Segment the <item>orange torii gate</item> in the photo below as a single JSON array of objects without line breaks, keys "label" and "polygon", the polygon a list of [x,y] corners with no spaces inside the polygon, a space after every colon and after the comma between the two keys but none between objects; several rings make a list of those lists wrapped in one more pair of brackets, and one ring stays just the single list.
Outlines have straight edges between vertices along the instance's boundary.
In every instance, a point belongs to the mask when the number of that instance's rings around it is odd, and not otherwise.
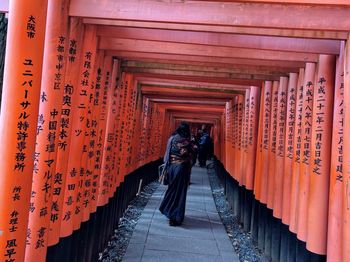
[{"label": "orange torii gate", "polygon": [[[228,200],[247,231],[251,231],[259,246],[276,262],[287,256],[293,259],[326,259],[330,261],[346,261],[350,259],[349,209],[348,204],[349,142],[345,132],[349,129],[349,14],[350,6],[347,0],[324,1],[310,0],[263,0],[222,3],[208,2],[174,3],[147,1],[115,1],[70,0],[37,1],[29,4],[16,0],[0,1],[0,12],[8,12],[9,23],[0,122],[0,171],[0,257],[6,261],[61,260],[73,259],[86,261],[96,258],[139,186],[156,178],[155,170],[164,151],[166,139],[180,121],[211,123],[214,137],[217,172],[224,178]],[[251,16],[252,12],[259,12],[259,16]]]}]

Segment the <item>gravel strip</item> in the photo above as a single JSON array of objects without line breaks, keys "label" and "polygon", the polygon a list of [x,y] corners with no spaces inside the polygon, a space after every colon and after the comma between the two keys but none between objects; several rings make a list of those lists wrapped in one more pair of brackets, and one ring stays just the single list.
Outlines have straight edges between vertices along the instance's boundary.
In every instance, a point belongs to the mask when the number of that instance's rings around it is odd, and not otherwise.
[{"label": "gravel strip", "polygon": [[244,231],[238,217],[234,216],[232,210],[230,209],[224,193],[224,189],[217,176],[213,167],[213,162],[207,166],[209,179],[211,186],[216,207],[219,214],[234,248],[239,257],[239,261],[247,262],[268,261],[268,259],[264,256],[262,251],[254,244],[252,238],[251,233],[244,232]]},{"label": "gravel strip", "polygon": [[159,184],[158,182],[152,182],[144,187],[141,193],[134,199],[130,203],[123,216],[119,221],[118,228],[114,232],[114,234],[111,238],[106,249],[100,255],[99,261],[106,262],[117,262],[122,261],[123,257],[125,254],[134,230],[144,208],[148,202],[148,201],[156,189],[158,188]]}]

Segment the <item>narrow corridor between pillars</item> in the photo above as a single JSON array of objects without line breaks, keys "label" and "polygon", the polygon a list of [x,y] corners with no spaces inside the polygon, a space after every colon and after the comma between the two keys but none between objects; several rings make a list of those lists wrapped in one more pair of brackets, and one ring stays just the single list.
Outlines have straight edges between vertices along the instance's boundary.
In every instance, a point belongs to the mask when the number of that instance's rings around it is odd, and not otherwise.
[{"label": "narrow corridor between pillars", "polygon": [[191,177],[191,184],[189,188],[187,197],[185,219],[182,225],[178,227],[173,227],[169,226],[167,218],[161,214],[158,209],[166,189],[166,186],[160,186],[150,199],[139,220],[131,239],[123,261],[133,262],[140,261],[163,261],[182,262],[189,261],[193,262],[198,261],[208,261],[212,262],[217,261],[223,262],[228,261],[232,262],[239,261],[238,257],[234,250],[217,211],[212,194],[206,169],[197,167],[193,167]]}]

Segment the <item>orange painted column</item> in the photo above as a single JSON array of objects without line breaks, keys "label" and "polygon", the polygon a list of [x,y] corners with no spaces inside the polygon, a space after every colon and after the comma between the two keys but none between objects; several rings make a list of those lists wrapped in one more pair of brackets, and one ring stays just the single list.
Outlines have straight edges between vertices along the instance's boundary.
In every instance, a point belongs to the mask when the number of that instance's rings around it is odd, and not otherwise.
[{"label": "orange painted column", "polygon": [[[146,164],[146,160],[145,162],[146,156],[146,152],[147,154],[146,147],[146,140],[147,126],[148,122],[147,119],[149,112],[149,106],[150,102],[149,98],[145,98],[143,99],[142,118],[142,126],[141,137],[140,160],[141,160],[140,164],[142,165]],[[170,126],[169,120],[168,118],[165,126]]]},{"label": "orange painted column", "polygon": [[121,125],[117,128],[120,130],[120,134],[118,137],[118,145],[119,149],[120,159],[117,166],[118,170],[117,175],[118,176],[117,181],[117,187],[122,182],[123,182],[126,175],[126,165],[128,157],[129,151],[129,142],[128,137],[129,139],[130,126],[129,128],[130,123],[130,119],[131,111],[133,103],[134,83],[132,75],[129,73],[125,73],[123,78],[125,87],[125,91],[123,99],[122,111],[120,112],[121,116]]},{"label": "orange painted column", "polygon": [[232,162],[230,166],[231,166],[231,171],[230,173],[231,177],[236,178],[235,170],[236,164],[236,160],[235,160],[238,148],[238,95],[234,97],[233,102],[232,114],[233,122],[232,137],[233,135],[232,142],[232,149],[233,154],[231,160]]},{"label": "orange painted column", "polygon": [[268,163],[267,189],[267,207],[273,210],[273,202],[275,189],[274,187],[275,167],[276,159],[277,137],[277,131],[278,125],[277,127],[278,113],[278,97],[279,81],[273,81],[272,87],[271,110],[270,128],[269,133],[270,131],[269,138],[270,136],[269,143],[269,161],[264,163]]},{"label": "orange painted column", "polygon": [[331,55],[319,55],[317,84],[314,89],[312,134],[310,168],[310,184],[308,204],[308,220],[307,249],[314,253],[325,255],[327,248],[327,234],[328,212],[329,184],[329,177],[331,154],[332,128],[334,91],[335,79],[335,56]]},{"label": "orange painted column", "polygon": [[244,98],[243,94],[238,96],[237,105],[237,119],[236,124],[237,122],[237,133],[236,137],[237,141],[236,145],[235,162],[235,168],[234,170],[235,178],[239,183],[240,181],[241,166],[242,150],[242,138],[243,124],[244,104]]},{"label": "orange painted column", "polygon": [[62,216],[62,210],[64,199],[64,195],[67,173],[67,169],[71,140],[71,133],[73,118],[73,108],[77,106],[77,102],[78,94],[77,89],[80,57],[81,51],[81,44],[83,35],[82,25],[79,19],[75,18],[70,18],[70,29],[68,43],[68,53],[66,60],[65,76],[61,111],[61,117],[59,127],[57,157],[53,181],[52,204],[55,205],[51,210],[48,243],[49,246],[57,244],[59,240],[60,232],[60,227]]},{"label": "orange painted column", "polygon": [[286,120],[285,140],[284,155],[283,183],[282,206],[282,222],[287,225],[289,224],[290,218],[291,188],[292,190],[292,174],[294,147],[294,141],[295,129],[297,120],[296,109],[296,105],[298,85],[298,73],[290,73],[289,76],[288,88],[287,97]]},{"label": "orange painted column", "polygon": [[243,104],[244,111],[242,117],[243,118],[242,123],[242,136],[241,141],[242,139],[241,148],[241,153],[240,172],[239,171],[240,178],[240,185],[246,186],[246,170],[247,172],[246,166],[248,155],[248,146],[249,126],[249,116],[250,96],[250,89],[247,89],[245,93],[244,102],[244,106]]},{"label": "orange painted column", "polygon": [[304,78],[303,87],[304,85],[303,98],[303,111],[301,131],[301,160],[299,182],[298,204],[297,209],[297,238],[305,242],[307,238],[307,231],[308,201],[309,195],[310,173],[311,142],[312,128],[312,123],[314,86],[316,64],[312,63],[306,63],[305,73]]},{"label": "orange painted column", "polygon": [[[142,96],[140,87],[138,82],[136,81],[135,80],[136,90],[136,96],[135,107],[131,131],[131,139],[132,137],[131,146],[131,153],[129,166],[128,173],[129,173],[135,170],[139,167],[138,158],[140,147],[141,128],[141,124],[142,100]],[[159,152],[161,149],[162,141],[160,140],[158,142]],[[162,113],[162,111],[160,111],[160,118],[164,117],[163,112],[164,114],[164,109]]]},{"label": "orange painted column", "polygon": [[260,201],[261,180],[262,167],[262,163],[261,158],[262,160],[263,144],[263,127],[264,129],[263,123],[265,108],[265,99],[264,101],[265,91],[264,84],[263,82],[262,89],[260,96],[259,118],[258,131],[257,145],[256,154],[255,168],[254,177],[254,194],[256,199]]},{"label": "orange painted column", "polygon": [[343,176],[342,209],[343,213],[342,236],[342,261],[350,261],[350,192],[349,188],[350,180],[350,137],[346,134],[349,134],[350,130],[350,37],[349,37],[346,44],[344,60],[344,134],[345,134],[343,142],[344,149],[343,154]]},{"label": "orange painted column", "polygon": [[9,6],[9,14],[3,88],[0,121],[0,165],[1,169],[0,182],[1,187],[0,194],[0,257],[5,261],[24,261],[31,191],[33,168],[33,159],[35,148],[42,72],[47,6],[46,0],[32,2],[12,0]]},{"label": "orange painted column", "polygon": [[98,96],[101,96],[101,106],[99,114],[98,123],[97,141],[94,161],[94,165],[93,169],[94,174],[92,182],[91,201],[91,212],[94,213],[97,209],[100,190],[103,186],[101,182],[103,179],[103,165],[102,163],[104,150],[108,143],[108,139],[106,140],[108,116],[110,110],[109,103],[113,95],[114,91],[117,87],[112,85],[116,85],[114,80],[117,76],[112,74],[112,57],[106,56],[104,59],[103,68],[100,83],[102,89],[96,87],[96,91],[100,91]]},{"label": "orange painted column", "polygon": [[[152,148],[151,139],[151,131],[153,127],[153,120],[154,104],[151,102],[149,105],[149,113],[147,122],[150,123],[147,125],[146,134],[146,163],[149,162],[150,162],[151,152],[151,146]],[[175,127],[171,129],[174,130],[175,128]]]},{"label": "orange painted column", "polygon": [[93,71],[92,80],[91,84],[94,88],[89,100],[89,111],[87,125],[89,128],[86,134],[84,143],[87,151],[86,168],[86,174],[83,185],[82,204],[81,208],[82,210],[82,221],[85,222],[89,219],[92,208],[92,195],[93,185],[95,178],[96,174],[94,169],[96,158],[96,152],[98,140],[99,124],[99,120],[101,108],[101,90],[104,60],[105,58],[103,50],[98,50],[97,52],[94,70]]},{"label": "orange painted column", "polygon": [[90,202],[89,198],[91,193],[91,181],[93,174],[92,168],[90,164],[92,160],[94,153],[94,148],[96,136],[95,134],[97,126],[97,123],[94,119],[94,114],[97,110],[95,104],[96,82],[97,68],[100,67],[103,62],[103,51],[96,50],[93,62],[91,65],[91,71],[85,71],[85,76],[88,76],[90,88],[88,91],[88,98],[86,114],[83,120],[84,124],[83,134],[84,138],[83,148],[83,152],[81,156],[80,173],[78,185],[78,191],[76,200],[75,205],[74,224],[73,226],[74,230],[79,229],[82,222],[87,221],[89,217],[90,213]]},{"label": "orange painted column", "polygon": [[255,170],[256,156],[258,136],[258,131],[259,119],[258,115],[260,115],[259,111],[260,101],[260,88],[254,86],[250,87],[249,110],[249,127],[247,135],[247,160],[245,164],[244,162],[242,167],[246,169],[246,176],[245,185],[248,190],[254,190],[254,176]]},{"label": "orange painted column", "polygon": [[37,130],[32,188],[27,236],[27,242],[25,258],[26,261],[32,261],[36,260],[41,261],[45,261],[48,242],[49,226],[51,217],[50,210],[56,208],[57,203],[52,202],[53,184],[55,180],[55,169],[57,158],[58,138],[62,104],[62,100],[57,98],[62,98],[64,89],[63,85],[65,73],[65,61],[67,44],[68,8],[67,1],[57,0],[48,2],[48,9],[45,40],[43,67],[43,73],[41,83],[41,87],[39,111],[39,120]]},{"label": "orange painted column", "polygon": [[83,143],[82,147],[82,151],[80,159],[80,164],[74,167],[79,171],[79,175],[77,178],[77,191],[75,192],[75,196],[73,220],[73,230],[79,229],[82,221],[83,221],[83,214],[84,206],[87,206],[87,201],[86,196],[90,193],[85,182],[92,176],[91,172],[88,168],[88,160],[90,157],[90,150],[89,146],[91,135],[91,131],[93,128],[93,122],[92,120],[94,107],[93,102],[95,90],[95,78],[97,63],[97,49],[96,51],[97,44],[96,27],[93,25],[86,25],[84,38],[90,39],[91,43],[89,43],[85,52],[83,50],[83,68],[81,76],[81,81],[82,91],[79,95],[85,96],[85,101],[80,106],[84,115],[80,115],[79,119],[82,125],[77,129],[75,131],[81,132],[78,137],[82,136]]},{"label": "orange painted column", "polygon": [[288,84],[289,80],[288,77],[280,77],[279,87],[278,92],[278,106],[277,119],[276,142],[276,159],[275,166],[274,187],[273,210],[273,215],[281,220],[282,217],[282,210],[283,192],[284,170],[285,143],[286,125],[286,112],[287,106]]},{"label": "orange painted column", "polygon": [[271,113],[272,105],[272,81],[266,81],[264,88],[264,103],[263,124],[263,128],[262,139],[263,143],[261,161],[261,167],[262,165],[261,174],[261,178],[260,201],[261,203],[266,204],[267,202],[268,177],[269,173],[269,165],[266,163],[269,163],[270,139],[271,141],[270,133],[271,125],[272,111]]},{"label": "orange painted column", "polygon": [[[137,146],[139,140],[134,138],[139,137],[139,130],[138,126],[139,122],[139,113],[140,108],[138,104],[139,100],[139,96],[140,94],[137,81],[134,81],[133,84],[133,98],[132,100],[133,102],[131,110],[129,125],[129,132],[127,140],[129,149],[128,150],[128,155],[126,163],[126,174],[128,174],[135,170],[134,167],[134,162],[136,157],[135,153]],[[159,138],[160,134],[160,130],[158,128],[157,133],[157,143],[156,141],[157,149],[156,154],[154,155],[155,159],[159,153],[161,142],[160,144]],[[161,114],[159,110],[157,112],[157,125],[160,126],[160,120]]]},{"label": "orange painted column", "polygon": [[84,179],[86,165],[82,165],[82,158],[84,153],[84,143],[86,127],[87,110],[88,110],[91,88],[91,76],[94,65],[96,42],[95,26],[85,26],[84,41],[82,51],[81,63],[79,71],[79,84],[77,90],[78,95],[77,102],[77,107],[73,109],[74,118],[72,123],[71,142],[67,170],[68,175],[67,175],[66,181],[63,210],[63,214],[61,222],[61,237],[69,236],[73,230],[78,228],[80,224],[81,200],[81,191],[82,182]]},{"label": "orange painted column", "polygon": [[296,104],[296,120],[294,130],[293,144],[294,146],[293,152],[294,152],[293,158],[292,173],[291,196],[290,209],[290,213],[289,230],[294,233],[297,233],[297,211],[298,205],[299,183],[301,159],[302,134],[303,111],[304,83],[304,77],[305,71],[302,67],[299,71],[297,91]]},{"label": "orange painted column", "polygon": [[113,124],[112,128],[111,141],[111,148],[109,154],[110,154],[109,159],[110,158],[109,168],[107,172],[107,176],[108,186],[106,197],[106,204],[108,203],[109,199],[113,196],[115,188],[119,186],[121,173],[121,167],[122,153],[119,151],[122,150],[122,146],[119,144],[120,138],[125,131],[125,126],[121,124],[124,116],[126,115],[125,111],[123,115],[124,98],[124,94],[127,87],[125,83],[124,75],[120,71],[120,61],[115,60],[115,72],[120,80],[118,84],[118,89],[115,91],[113,105],[113,114],[114,114],[112,122]]},{"label": "orange painted column", "polygon": [[224,164],[225,168],[229,173],[230,171],[230,163],[231,163],[230,159],[231,153],[232,155],[231,148],[231,140],[230,135],[231,135],[230,131],[232,127],[231,124],[231,115],[230,113],[232,109],[232,102],[230,101],[231,102],[226,102],[225,107],[225,131],[226,129],[225,136],[225,159],[224,157],[225,162]]},{"label": "orange painted column", "polygon": [[[101,206],[105,205],[108,201],[108,195],[110,185],[109,176],[113,165],[112,160],[112,150],[114,149],[115,131],[116,120],[118,97],[120,94],[120,88],[119,83],[115,83],[114,85],[112,84],[108,87],[106,109],[107,113],[106,118],[106,124],[105,133],[102,137],[104,141],[103,144],[102,161],[101,165],[98,191],[97,206]],[[111,78],[116,79],[119,73],[119,60],[113,60]]]},{"label": "orange painted column", "polygon": [[341,246],[342,238],[342,193],[343,171],[343,158],[344,146],[343,148],[344,130],[344,55],[345,43],[341,42],[340,53],[337,59],[336,64],[335,87],[334,98],[333,117],[331,158],[329,194],[328,228],[327,233],[327,257],[328,261],[341,262],[342,260],[342,250]]}]

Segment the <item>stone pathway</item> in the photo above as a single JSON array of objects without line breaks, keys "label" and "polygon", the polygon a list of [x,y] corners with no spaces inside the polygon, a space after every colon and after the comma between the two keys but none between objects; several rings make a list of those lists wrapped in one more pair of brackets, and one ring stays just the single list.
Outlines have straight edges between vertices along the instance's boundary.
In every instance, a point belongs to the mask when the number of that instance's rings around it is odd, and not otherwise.
[{"label": "stone pathway", "polygon": [[166,188],[165,186],[159,186],[150,199],[142,214],[134,231],[125,255],[122,261],[131,262],[157,262],[155,261],[170,262],[202,262],[206,261],[215,262],[235,262],[239,260],[228,237],[224,227],[217,212],[211,190],[206,169],[195,167],[192,170],[191,181],[192,183],[189,188],[187,198],[185,219],[181,227],[169,227],[167,218],[160,213],[158,209]]}]

